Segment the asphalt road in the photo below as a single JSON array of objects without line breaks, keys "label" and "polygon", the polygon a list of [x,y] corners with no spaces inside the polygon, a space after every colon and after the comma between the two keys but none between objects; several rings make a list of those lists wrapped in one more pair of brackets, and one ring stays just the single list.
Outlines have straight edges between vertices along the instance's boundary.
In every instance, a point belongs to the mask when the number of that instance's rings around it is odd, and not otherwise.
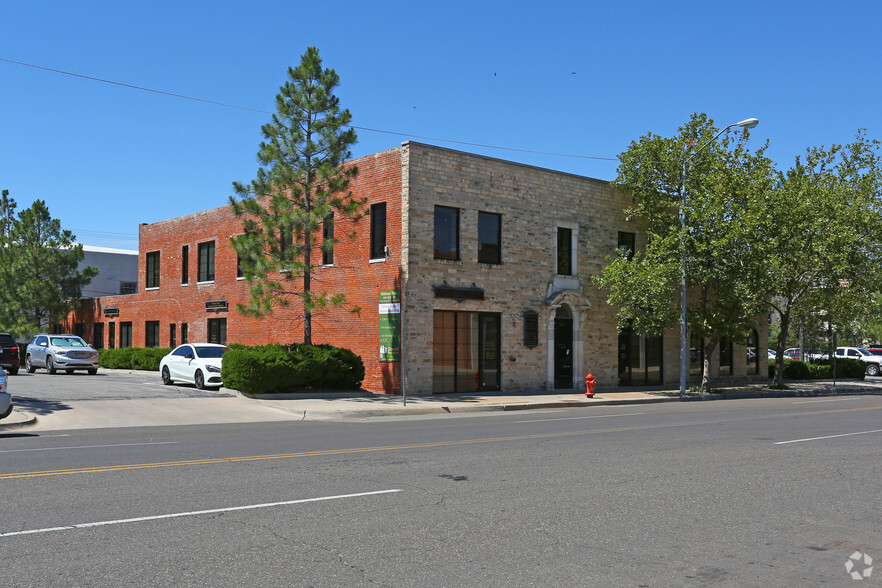
[{"label": "asphalt road", "polygon": [[[845,563],[860,574],[867,564],[849,559],[856,552],[882,558],[882,511],[879,507],[882,396],[849,396],[836,398],[747,400],[445,416],[438,418],[379,418],[342,422],[307,422],[30,432],[26,429],[0,436],[0,553],[5,584],[15,586],[158,586],[181,585],[206,586],[672,586],[697,585],[758,586],[854,585]],[[882,582],[881,570],[860,585]]]}]

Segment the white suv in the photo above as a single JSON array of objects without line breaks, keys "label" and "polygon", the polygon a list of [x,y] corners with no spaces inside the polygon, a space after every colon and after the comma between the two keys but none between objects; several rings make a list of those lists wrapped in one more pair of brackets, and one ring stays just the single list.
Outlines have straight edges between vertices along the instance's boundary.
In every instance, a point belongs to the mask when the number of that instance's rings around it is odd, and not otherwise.
[{"label": "white suv", "polygon": [[59,335],[39,334],[33,338],[26,348],[25,366],[28,373],[34,373],[38,367],[43,367],[51,374],[55,374],[57,370],[62,369],[70,374],[77,370],[87,370],[90,375],[96,374],[99,366],[99,353],[78,336],[69,334]]},{"label": "white suv", "polygon": [[843,358],[858,359],[866,363],[866,375],[873,376],[878,376],[880,373],[880,364],[882,364],[882,356],[872,354],[864,348],[856,347],[837,347],[835,353],[835,358]]}]

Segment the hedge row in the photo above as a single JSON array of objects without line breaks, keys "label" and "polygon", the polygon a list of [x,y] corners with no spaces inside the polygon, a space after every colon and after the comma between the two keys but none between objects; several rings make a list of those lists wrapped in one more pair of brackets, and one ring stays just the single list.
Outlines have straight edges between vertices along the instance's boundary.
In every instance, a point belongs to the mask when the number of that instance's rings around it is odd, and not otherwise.
[{"label": "hedge row", "polygon": [[159,361],[172,350],[170,348],[147,348],[127,347],[129,348],[109,349],[98,349],[100,366],[111,369],[128,369],[154,371],[159,371]]},{"label": "hedge row", "polygon": [[[831,360],[823,360],[810,363],[795,360],[785,359],[784,364],[784,379],[795,380],[822,379],[833,379],[833,366]],[[867,364],[860,360],[852,359],[836,358],[836,378],[849,378],[864,379]],[[773,380],[775,373],[775,360],[769,359],[769,378]]]},{"label": "hedge row", "polygon": [[295,343],[290,345],[274,344],[258,346],[231,345],[231,350],[224,355],[222,376],[223,386],[250,394],[264,394],[294,392],[309,390],[358,390],[366,374],[361,358],[350,350],[329,345],[308,345]]}]

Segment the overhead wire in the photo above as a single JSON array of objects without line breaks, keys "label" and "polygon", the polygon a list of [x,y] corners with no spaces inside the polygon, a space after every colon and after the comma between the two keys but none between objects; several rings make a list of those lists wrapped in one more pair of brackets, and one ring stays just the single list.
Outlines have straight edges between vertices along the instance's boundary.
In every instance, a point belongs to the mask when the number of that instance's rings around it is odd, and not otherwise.
[{"label": "overhead wire", "polygon": [[[46,71],[147,92],[230,108],[268,114],[275,114],[269,111],[218,101],[190,96],[178,93],[160,90],[72,72],[0,57],[0,61]],[[432,141],[483,148],[558,157],[564,157],[580,159],[608,161],[618,161],[618,158],[559,153],[486,144],[418,135],[408,133],[350,125],[343,125],[361,131],[379,133]]]}]

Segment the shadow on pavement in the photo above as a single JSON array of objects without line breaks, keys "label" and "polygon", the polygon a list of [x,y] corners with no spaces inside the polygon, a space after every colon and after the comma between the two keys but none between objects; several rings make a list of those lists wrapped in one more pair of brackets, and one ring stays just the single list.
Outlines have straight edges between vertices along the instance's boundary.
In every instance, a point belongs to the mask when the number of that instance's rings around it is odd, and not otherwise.
[{"label": "shadow on pavement", "polygon": [[71,406],[63,402],[48,400],[42,400],[19,396],[15,396],[14,401],[15,407],[25,412],[29,412],[38,416],[51,414],[62,411],[71,410]]}]

